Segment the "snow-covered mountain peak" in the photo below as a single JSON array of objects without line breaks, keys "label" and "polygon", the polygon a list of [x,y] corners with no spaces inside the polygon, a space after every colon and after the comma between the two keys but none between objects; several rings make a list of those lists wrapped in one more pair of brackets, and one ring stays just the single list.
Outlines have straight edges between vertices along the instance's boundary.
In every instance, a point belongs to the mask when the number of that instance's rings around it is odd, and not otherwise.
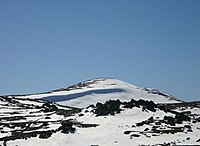
[{"label": "snow-covered mountain peak", "polygon": [[132,85],[128,83],[117,79],[109,78],[98,78],[94,79],[81,82],[77,84],[64,88],[62,89],[67,90],[68,90],[88,88],[97,88],[95,89],[99,88],[101,89],[114,88],[137,88],[137,86]]},{"label": "snow-covered mountain peak", "polygon": [[[28,95],[28,98],[42,98],[51,102],[55,102],[64,105],[83,108],[88,106],[92,104],[96,104],[97,102],[101,102],[103,103],[109,100],[116,100],[118,99],[122,101],[128,101],[132,99],[138,100],[140,99],[147,100],[151,100],[155,102],[156,103],[173,103],[182,102],[172,96],[155,89],[145,88],[141,88],[126,82],[117,79],[107,78],[98,78],[96,79],[88,80],[74,85],[56,90],[52,90],[51,92],[42,93],[40,94]],[[27,99],[27,96],[23,96],[26,97]]]}]

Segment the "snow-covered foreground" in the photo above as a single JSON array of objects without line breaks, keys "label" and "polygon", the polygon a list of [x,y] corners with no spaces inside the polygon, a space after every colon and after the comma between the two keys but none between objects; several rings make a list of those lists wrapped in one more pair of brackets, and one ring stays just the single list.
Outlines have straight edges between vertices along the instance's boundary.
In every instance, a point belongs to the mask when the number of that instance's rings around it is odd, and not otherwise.
[{"label": "snow-covered foreground", "polygon": [[[162,120],[166,116],[173,116],[173,114],[167,113],[162,112],[164,111],[148,112],[143,112],[138,108],[134,108],[129,110],[124,111],[120,114],[114,116],[100,117],[94,117],[90,114],[86,114],[86,116],[78,118],[78,120],[85,122],[97,123],[101,125],[96,128],[78,129],[78,131],[82,136],[85,140],[90,142],[90,144],[102,146],[125,145],[125,146],[140,145],[148,145],[169,144],[167,143],[174,144],[187,144],[192,145],[196,144],[196,145],[200,144],[197,140],[199,139],[200,131],[200,123],[194,124],[190,124],[190,122],[184,122],[181,124],[176,124],[176,126],[170,126],[167,124],[162,123],[161,125],[155,125],[156,121]],[[149,124],[145,124],[142,126],[135,126],[138,122],[144,121],[150,118],[152,116],[155,121]],[[184,132],[174,132],[173,130],[179,127],[183,127],[183,131]],[[193,132],[187,132],[188,128],[184,128],[185,125],[190,125]],[[160,132],[151,131],[153,127],[157,127],[157,129],[160,129]],[[165,130],[172,130],[172,133],[165,133]],[[174,129],[171,127],[176,127]]]},{"label": "snow-covered foreground", "polygon": [[84,82],[68,87],[46,93],[20,96],[0,96],[0,145],[3,146],[86,146],[123,146],[152,145],[200,145],[200,102],[196,102],[186,103],[179,100],[174,97],[154,89],[144,88],[139,88],[130,84],[114,79],[96,79]]},{"label": "snow-covered foreground", "polygon": [[[137,101],[133,100],[129,102],[121,102],[118,100],[107,101],[105,104],[99,103],[96,105],[92,105],[87,108],[81,109],[76,109],[68,107],[63,107],[49,102],[45,102],[41,100],[19,99],[17,98],[1,97],[0,104],[1,111],[0,126],[1,131],[0,136],[0,145],[7,146],[63,146],[67,145],[74,146],[104,146],[123,145],[127,146],[138,145],[170,145],[179,144],[196,145],[200,144],[200,102],[188,103],[184,103],[164,105],[156,104],[152,102],[141,100]],[[29,104],[22,104],[26,102]]]}]

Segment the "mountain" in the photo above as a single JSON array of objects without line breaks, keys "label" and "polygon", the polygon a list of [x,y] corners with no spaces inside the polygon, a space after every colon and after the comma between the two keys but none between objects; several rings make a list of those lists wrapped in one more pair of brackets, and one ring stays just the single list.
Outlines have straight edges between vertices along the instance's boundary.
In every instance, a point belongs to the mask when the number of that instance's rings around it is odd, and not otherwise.
[{"label": "mountain", "polygon": [[89,106],[90,104],[94,104],[98,102],[105,102],[108,100],[114,100],[118,99],[122,101],[128,101],[132,99],[139,100],[139,99],[150,100],[154,101],[156,103],[177,103],[181,102],[180,100],[168,94],[161,92],[160,91],[156,89],[146,88],[140,88],[131,84],[116,79],[104,78],[100,78],[96,79],[90,80],[83,82],[81,82],[72,86],[56,90],[54,90],[50,92],[33,95],[23,96],[26,98],[42,98],[49,101],[58,103],[62,105],[72,106],[77,107],[83,108]]},{"label": "mountain", "polygon": [[0,146],[7,146],[75,146],[134,146],[141,145],[145,146],[150,145],[158,146],[183,145],[200,145],[200,102],[187,102],[181,101],[170,95],[162,92],[156,89],[146,88],[141,88],[116,79],[100,78],[79,83],[72,86],[44,93],[24,95],[0,96]]}]

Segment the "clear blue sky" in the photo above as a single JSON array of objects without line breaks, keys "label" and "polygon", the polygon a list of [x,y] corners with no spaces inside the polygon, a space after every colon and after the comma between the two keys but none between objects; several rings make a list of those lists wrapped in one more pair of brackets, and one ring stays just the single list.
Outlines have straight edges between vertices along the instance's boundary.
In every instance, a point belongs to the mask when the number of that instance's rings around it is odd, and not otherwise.
[{"label": "clear blue sky", "polygon": [[200,99],[200,0],[96,0],[34,0],[30,1],[24,0],[0,0],[0,95],[30,93],[46,91],[63,87],[85,80],[98,77],[110,77],[120,79],[142,87],[154,87],[188,101]]}]

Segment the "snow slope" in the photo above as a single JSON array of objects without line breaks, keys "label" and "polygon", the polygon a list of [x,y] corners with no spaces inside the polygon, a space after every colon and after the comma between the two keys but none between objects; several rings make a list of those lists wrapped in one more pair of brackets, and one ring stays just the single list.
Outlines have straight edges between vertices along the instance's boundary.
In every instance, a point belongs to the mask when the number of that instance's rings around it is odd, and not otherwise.
[{"label": "snow slope", "polygon": [[[179,100],[172,96],[155,89],[147,88],[141,88],[116,79],[100,78],[79,83],[72,86],[44,93],[28,95],[8,96],[0,96],[0,146],[67,146],[127,146],[150,145],[200,145],[200,102],[195,102],[187,103]],[[97,104],[97,102],[102,102]]]},{"label": "snow slope", "polygon": [[[65,108],[55,104],[47,103],[45,101],[39,100],[22,99],[6,97],[0,97],[0,106],[1,110],[0,115],[0,145],[7,146],[67,146],[65,145],[74,146],[128,146],[151,145],[199,145],[200,141],[199,137],[200,133],[200,104],[196,103],[184,104],[185,103],[175,104],[173,111],[174,110],[179,113],[184,112],[191,118],[189,121],[183,118],[181,123],[174,121],[174,125],[167,122],[166,117],[170,117],[175,120],[178,113],[171,111],[165,111],[155,105],[155,111],[147,110],[142,110],[148,106],[144,105],[129,107],[125,107],[121,102],[120,108],[122,112],[111,115],[102,115],[98,116],[93,111],[98,107],[90,107],[80,110],[77,114],[77,112],[66,115],[64,113],[73,110],[67,107]],[[74,132],[70,132],[69,126],[67,129],[60,129],[63,122],[67,121],[72,121],[74,129],[76,128]],[[62,132],[62,130],[69,130],[69,132]],[[58,109],[52,109],[55,105]],[[62,110],[66,111],[61,113]],[[27,105],[24,101],[28,103]]]},{"label": "snow slope", "polygon": [[[83,117],[77,117],[77,120],[84,122],[91,123],[96,123],[101,125],[95,128],[85,128],[87,129],[80,128],[77,130],[80,135],[83,138],[91,144],[95,145],[104,146],[120,146],[125,145],[123,146],[153,145],[157,145],[166,143],[170,143],[172,145],[176,143],[190,145],[200,144],[195,141],[199,139],[200,130],[198,128],[200,125],[200,123],[192,124],[191,125],[193,132],[186,132],[187,129],[184,130],[184,132],[170,133],[151,133],[150,130],[154,126],[158,126],[154,123],[148,124],[141,126],[137,127],[133,126],[140,121],[144,121],[151,117],[158,120],[163,118],[165,116],[173,116],[173,114],[164,112],[159,110],[154,113],[149,111],[147,112],[142,112],[140,108],[135,108],[127,110],[121,112],[121,113],[114,116],[110,116],[96,117],[90,113],[86,113]],[[183,122],[185,123],[175,125],[178,127],[183,127],[190,122]],[[168,128],[168,126],[162,123],[160,127],[161,129]],[[130,134],[125,134],[125,131],[130,131]],[[135,138],[134,134],[140,136]],[[148,132],[144,130],[148,128]],[[189,137],[189,140],[185,140]]]},{"label": "snow slope", "polygon": [[154,101],[156,103],[174,103],[181,102],[181,101],[172,96],[165,93],[160,92],[159,90],[147,88],[140,88],[131,84],[116,79],[104,78],[97,78],[99,79],[90,80],[76,84],[72,86],[64,88],[58,90],[54,90],[50,92],[39,94],[29,95],[25,96],[21,96],[21,98],[42,98],[49,101],[54,102],[56,102],[62,105],[64,105],[83,108],[95,103],[100,102],[104,102],[111,99],[115,100],[118,99],[122,101],[128,101],[133,98],[133,99],[137,100],[141,99]]}]

